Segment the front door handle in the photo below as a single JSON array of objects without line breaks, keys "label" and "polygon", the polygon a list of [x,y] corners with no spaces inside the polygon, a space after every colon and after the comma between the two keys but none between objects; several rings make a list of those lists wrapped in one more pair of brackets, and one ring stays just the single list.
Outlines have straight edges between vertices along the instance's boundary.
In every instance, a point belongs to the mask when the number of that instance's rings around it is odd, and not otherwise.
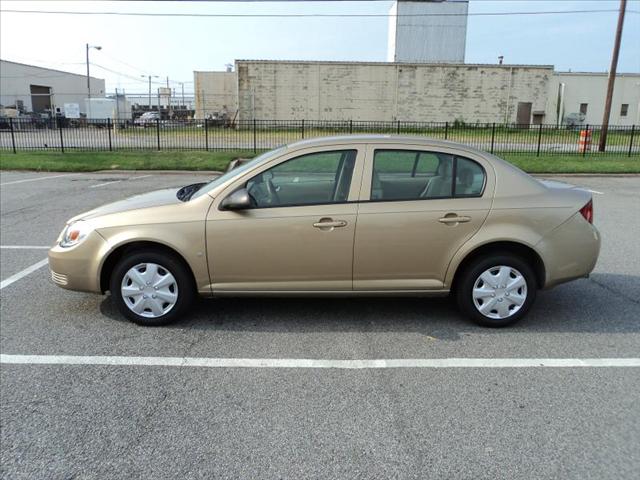
[{"label": "front door handle", "polygon": [[439,223],[450,224],[465,223],[470,221],[472,217],[464,216],[458,216],[455,214],[447,214],[446,216],[441,218],[437,221],[441,222]]},{"label": "front door handle", "polygon": [[318,228],[324,230],[329,230],[335,228],[345,227],[347,224],[347,222],[343,220],[334,220],[330,218],[322,218],[317,222],[313,224],[313,228]]}]

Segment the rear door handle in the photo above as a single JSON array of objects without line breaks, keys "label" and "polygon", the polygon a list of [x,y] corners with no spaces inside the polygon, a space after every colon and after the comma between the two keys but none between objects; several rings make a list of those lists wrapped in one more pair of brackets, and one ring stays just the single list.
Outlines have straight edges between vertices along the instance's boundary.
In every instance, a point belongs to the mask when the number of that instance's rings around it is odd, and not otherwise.
[{"label": "rear door handle", "polygon": [[445,224],[464,223],[471,221],[471,217],[465,216],[447,216],[440,218],[438,221]]},{"label": "rear door handle", "polygon": [[319,221],[313,224],[313,228],[326,229],[330,229],[344,227],[347,225],[347,222],[343,220],[337,220],[335,221],[329,218],[324,218]]}]

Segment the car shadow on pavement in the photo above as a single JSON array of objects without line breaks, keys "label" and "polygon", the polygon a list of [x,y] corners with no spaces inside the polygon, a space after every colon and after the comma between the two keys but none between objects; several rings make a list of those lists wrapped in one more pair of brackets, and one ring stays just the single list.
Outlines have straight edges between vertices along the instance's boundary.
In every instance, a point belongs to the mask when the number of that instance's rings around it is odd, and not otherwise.
[{"label": "car shadow on pavement", "polygon": [[[548,291],[539,291],[536,302],[526,318],[508,329],[488,329],[477,326],[462,316],[457,309],[453,298],[383,297],[361,298],[224,298],[199,300],[187,318],[178,323],[163,328],[241,332],[274,332],[301,333],[342,331],[347,332],[415,332],[433,336],[445,340],[458,340],[461,334],[480,330],[486,333],[515,332],[559,332],[640,333],[640,300],[631,292],[640,292],[640,276],[596,273],[589,278],[562,285]],[[110,298],[106,297],[99,307],[103,315],[122,322],[127,322],[116,310]]]}]

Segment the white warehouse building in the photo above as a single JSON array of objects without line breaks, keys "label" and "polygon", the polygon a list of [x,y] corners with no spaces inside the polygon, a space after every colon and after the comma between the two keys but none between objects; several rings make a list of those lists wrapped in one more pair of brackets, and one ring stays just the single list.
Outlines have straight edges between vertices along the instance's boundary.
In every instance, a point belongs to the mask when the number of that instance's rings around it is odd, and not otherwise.
[{"label": "white warehouse building", "polygon": [[[597,125],[602,123],[608,78],[608,73],[572,72],[555,72],[550,81],[549,96],[547,103],[546,123],[566,123],[566,117],[580,115],[583,124]],[[610,124],[615,125],[627,126],[640,124],[640,73],[618,73],[616,77],[610,116]]]},{"label": "white warehouse building", "polygon": [[[64,104],[78,104],[81,114],[86,114],[86,105],[85,100],[88,96],[87,77],[83,75],[4,60],[0,60],[0,106],[7,108],[14,108],[22,113],[45,113],[49,112],[56,113],[58,108],[64,114]],[[100,98],[105,96],[105,79],[90,77],[90,88],[91,96]]]}]

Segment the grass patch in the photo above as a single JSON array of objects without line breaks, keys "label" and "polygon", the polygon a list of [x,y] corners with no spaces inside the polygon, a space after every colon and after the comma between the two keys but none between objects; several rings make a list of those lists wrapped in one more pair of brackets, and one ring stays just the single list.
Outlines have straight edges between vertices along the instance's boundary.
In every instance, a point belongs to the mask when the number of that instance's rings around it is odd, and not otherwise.
[{"label": "grass patch", "polygon": [[225,170],[230,161],[237,157],[247,158],[255,156],[254,152],[238,151],[218,151],[214,152],[194,151],[133,151],[129,152],[70,152],[66,153],[36,152],[20,152],[16,154],[5,152],[0,153],[0,170],[28,170],[43,171],[84,172],[102,170],[213,170],[221,171]]},{"label": "grass patch", "polygon": [[[20,152],[16,154],[6,151],[0,152],[0,170],[27,170],[42,171],[83,172],[114,169],[127,170],[224,170],[233,158],[250,158],[256,155],[253,151],[168,151],[70,152],[64,154],[56,152]],[[529,154],[497,154],[529,173],[640,173],[640,156],[636,155],[629,157],[623,154],[592,154],[584,157],[580,155],[556,155],[544,154],[539,157]]]},{"label": "grass patch", "polygon": [[539,156],[524,154],[510,154],[498,155],[525,171],[529,173],[591,173],[595,174],[614,173],[640,173],[640,156],[636,155],[631,157],[621,154],[608,154],[595,154],[583,156],[579,155],[543,155]]}]

